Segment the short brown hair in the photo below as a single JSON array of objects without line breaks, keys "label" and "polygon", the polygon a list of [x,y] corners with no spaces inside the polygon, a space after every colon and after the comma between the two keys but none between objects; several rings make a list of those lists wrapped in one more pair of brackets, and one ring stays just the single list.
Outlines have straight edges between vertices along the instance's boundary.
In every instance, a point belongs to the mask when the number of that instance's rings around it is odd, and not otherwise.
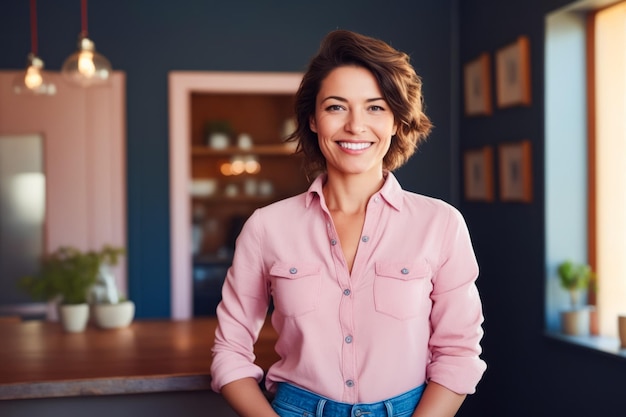
[{"label": "short brown hair", "polygon": [[313,176],[326,171],[326,161],[319,147],[317,134],[310,130],[309,120],[315,113],[316,98],[322,82],[332,70],[341,66],[354,65],[368,69],[375,76],[384,97],[391,109],[398,129],[389,149],[383,160],[383,168],[390,171],[399,168],[411,157],[419,145],[426,137],[433,126],[423,110],[422,82],[412,66],[408,55],[395,49],[383,41],[346,30],[335,30],[326,35],[317,54],[311,60],[296,94],[295,108],[297,128],[286,140],[298,142],[297,152],[303,154],[306,173]]}]

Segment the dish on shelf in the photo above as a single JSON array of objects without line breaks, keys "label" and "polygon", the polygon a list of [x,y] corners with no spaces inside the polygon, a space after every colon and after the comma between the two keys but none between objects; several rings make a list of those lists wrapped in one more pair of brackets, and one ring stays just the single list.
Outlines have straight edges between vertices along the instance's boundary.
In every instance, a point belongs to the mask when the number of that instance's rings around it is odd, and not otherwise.
[{"label": "dish on shelf", "polygon": [[208,197],[214,195],[216,192],[218,187],[218,183],[216,179],[212,178],[206,179],[195,179],[191,181],[190,190],[190,194],[195,197]]}]

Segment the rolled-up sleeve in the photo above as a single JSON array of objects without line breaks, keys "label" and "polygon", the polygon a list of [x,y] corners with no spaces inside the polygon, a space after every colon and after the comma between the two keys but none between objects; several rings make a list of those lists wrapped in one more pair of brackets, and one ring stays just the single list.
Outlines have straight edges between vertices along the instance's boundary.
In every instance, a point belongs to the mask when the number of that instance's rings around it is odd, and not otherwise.
[{"label": "rolled-up sleeve", "polygon": [[483,334],[482,324],[484,320],[481,301],[475,282],[478,276],[478,267],[467,227],[460,213],[451,206],[448,222],[441,249],[441,257],[438,269],[433,277],[431,324],[432,333],[429,343],[431,354],[431,361],[427,368],[427,379],[438,383],[459,394],[472,394],[486,369],[486,363],[478,356],[482,353],[480,344]]},{"label": "rolled-up sleeve", "polygon": [[222,291],[222,299],[217,309],[218,322],[212,354],[211,375],[211,388],[218,393],[224,385],[242,378],[251,377],[260,382],[263,376],[263,370],[254,363],[255,358],[253,348],[265,320],[269,304],[269,294],[264,275],[261,244],[262,240],[255,222],[256,212],[247,221],[237,239],[235,256],[232,265],[228,271]]}]

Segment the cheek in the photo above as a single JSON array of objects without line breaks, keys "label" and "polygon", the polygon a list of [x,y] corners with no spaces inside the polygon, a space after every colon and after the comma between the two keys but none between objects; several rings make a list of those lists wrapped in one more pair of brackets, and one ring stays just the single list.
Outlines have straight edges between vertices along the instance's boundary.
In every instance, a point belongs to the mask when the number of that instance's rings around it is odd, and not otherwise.
[{"label": "cheek", "polygon": [[325,118],[318,118],[312,123],[312,127],[315,127],[315,130],[311,129],[321,138],[327,138],[332,136],[341,126],[339,122],[336,118],[327,117]]},{"label": "cheek", "polygon": [[390,138],[397,133],[397,129],[393,122],[389,122],[385,121],[387,122],[383,122],[378,125],[378,133],[379,133],[381,137],[388,138]]}]

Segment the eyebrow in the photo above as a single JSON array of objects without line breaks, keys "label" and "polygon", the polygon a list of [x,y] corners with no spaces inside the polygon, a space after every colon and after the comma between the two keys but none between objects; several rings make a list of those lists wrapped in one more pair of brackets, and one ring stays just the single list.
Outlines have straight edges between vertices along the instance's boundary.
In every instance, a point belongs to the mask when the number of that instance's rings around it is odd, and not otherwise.
[{"label": "eyebrow", "polygon": [[[321,102],[322,103],[326,102],[325,101],[333,99],[342,102],[347,102],[349,101],[345,98],[338,96],[329,96],[324,98]],[[364,100],[367,102],[373,102],[381,100],[383,101],[386,100],[382,97],[374,97],[376,98],[371,98]]]}]

